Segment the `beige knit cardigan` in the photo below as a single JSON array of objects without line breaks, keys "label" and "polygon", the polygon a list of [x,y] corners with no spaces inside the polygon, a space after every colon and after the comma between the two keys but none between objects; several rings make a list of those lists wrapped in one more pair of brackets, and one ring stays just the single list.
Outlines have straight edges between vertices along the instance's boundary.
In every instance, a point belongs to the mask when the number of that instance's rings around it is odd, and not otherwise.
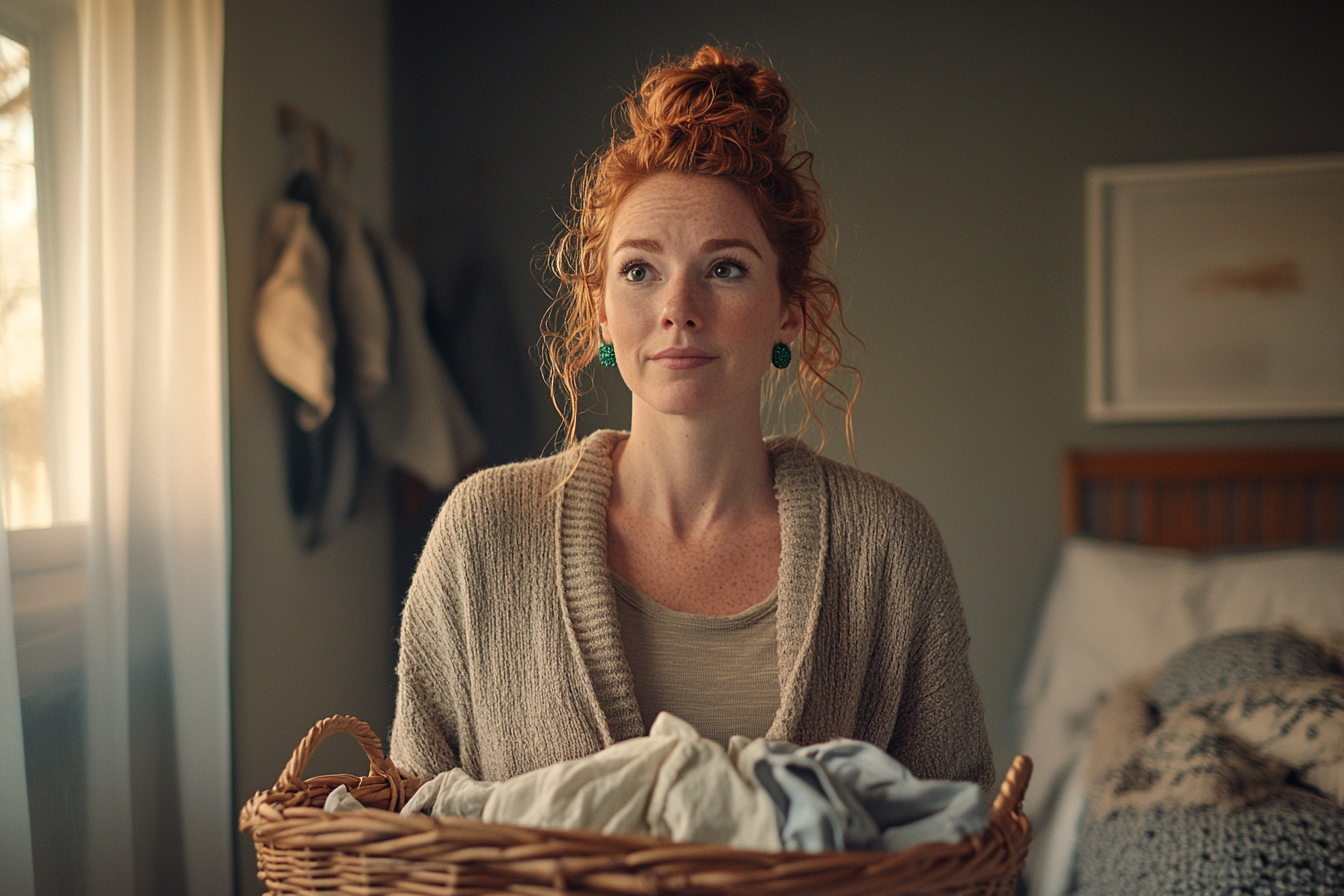
[{"label": "beige knit cardigan", "polygon": [[[397,703],[389,753],[402,771],[424,779],[458,765],[478,780],[502,780],[554,762],[574,759],[644,733],[623,648],[606,554],[606,508],[612,480],[611,451],[625,434],[602,430],[560,455],[481,471],[458,485],[445,502],[419,561],[402,617]],[[882,747],[922,778],[970,780],[992,788],[994,773],[980,697],[968,663],[969,638],[952,570],[935,525],[918,501],[881,479],[817,455],[791,439],[769,440],[782,531],[777,610],[780,706],[766,737],[803,744],[850,736]]]}]

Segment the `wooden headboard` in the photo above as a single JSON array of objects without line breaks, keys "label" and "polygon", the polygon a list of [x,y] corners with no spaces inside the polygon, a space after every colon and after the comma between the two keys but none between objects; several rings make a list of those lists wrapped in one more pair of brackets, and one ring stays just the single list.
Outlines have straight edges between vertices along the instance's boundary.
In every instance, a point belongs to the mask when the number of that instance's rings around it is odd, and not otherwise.
[{"label": "wooden headboard", "polygon": [[1072,451],[1066,454],[1064,473],[1064,535],[1081,535],[1150,545],[1195,549],[1344,544],[1344,448],[1305,449],[1226,449],[1179,451]]}]

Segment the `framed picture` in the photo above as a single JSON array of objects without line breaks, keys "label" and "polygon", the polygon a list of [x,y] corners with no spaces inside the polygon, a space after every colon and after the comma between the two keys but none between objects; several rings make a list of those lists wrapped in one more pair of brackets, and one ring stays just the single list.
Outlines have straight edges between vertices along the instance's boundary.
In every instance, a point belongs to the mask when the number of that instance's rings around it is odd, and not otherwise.
[{"label": "framed picture", "polygon": [[1087,174],[1088,418],[1095,421],[1133,421],[1344,416],[1344,154],[1303,157],[1095,168]]}]

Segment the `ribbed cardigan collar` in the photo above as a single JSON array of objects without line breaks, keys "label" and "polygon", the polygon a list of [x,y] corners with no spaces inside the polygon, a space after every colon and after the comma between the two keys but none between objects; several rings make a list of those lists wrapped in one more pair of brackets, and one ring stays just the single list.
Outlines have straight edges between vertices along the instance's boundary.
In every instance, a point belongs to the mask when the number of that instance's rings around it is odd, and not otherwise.
[{"label": "ribbed cardigan collar", "polygon": [[[568,639],[587,675],[580,683],[604,745],[642,735],[644,731],[633,688],[633,680],[621,640],[614,593],[606,557],[607,507],[612,481],[611,453],[627,433],[605,430],[593,434],[574,450],[580,453],[573,474],[565,483],[556,502],[557,584],[563,600]],[[780,708],[766,736],[778,740],[795,740],[802,725],[803,710],[813,673],[811,646],[820,612],[828,534],[822,478],[813,453],[791,438],[768,439],[781,524],[781,555],[777,603],[777,632],[781,693]],[[569,454],[560,456],[565,473],[574,462]]]}]

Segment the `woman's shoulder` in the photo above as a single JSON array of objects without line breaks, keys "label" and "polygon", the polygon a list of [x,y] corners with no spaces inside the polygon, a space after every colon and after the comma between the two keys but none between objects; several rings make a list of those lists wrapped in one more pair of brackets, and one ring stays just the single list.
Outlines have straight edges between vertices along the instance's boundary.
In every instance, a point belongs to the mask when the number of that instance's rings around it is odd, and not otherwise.
[{"label": "woman's shoulder", "polygon": [[797,439],[778,436],[768,442],[780,475],[781,485],[807,488],[811,479],[831,509],[869,518],[875,513],[891,518],[898,515],[927,520],[928,512],[921,502],[904,489],[876,474],[862,470],[850,464],[819,454]]},{"label": "woman's shoulder", "polygon": [[482,502],[493,503],[501,498],[529,492],[544,486],[554,478],[553,471],[562,461],[563,453],[488,467],[475,471],[458,483],[452,490],[447,501],[451,504],[471,505]]},{"label": "woman's shoulder", "polygon": [[[934,521],[922,503],[900,487],[878,475],[820,455],[801,445],[784,442],[774,445],[781,516],[788,542],[818,545],[828,569],[842,571],[844,581],[878,583],[908,595],[955,597],[955,588],[943,540]],[[859,588],[854,594],[876,593]]]},{"label": "woman's shoulder", "polygon": [[440,522],[462,520],[477,530],[495,520],[517,522],[533,518],[551,518],[557,501],[563,500],[564,491],[609,487],[609,465],[606,461],[612,446],[622,434],[602,430],[586,438],[577,445],[555,454],[487,468],[473,473],[455,486],[440,511]]}]

